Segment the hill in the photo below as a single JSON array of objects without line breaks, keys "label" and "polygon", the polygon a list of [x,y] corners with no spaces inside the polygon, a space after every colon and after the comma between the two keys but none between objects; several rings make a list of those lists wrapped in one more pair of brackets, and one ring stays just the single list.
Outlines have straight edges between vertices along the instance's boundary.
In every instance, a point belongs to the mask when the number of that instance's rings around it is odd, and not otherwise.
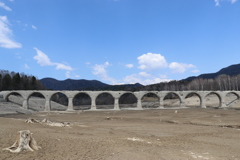
[{"label": "hill", "polygon": [[87,80],[83,79],[79,80],[68,79],[61,81],[51,78],[44,78],[40,80],[43,85],[48,89],[55,90],[131,90],[137,87],[143,86],[142,85],[138,83],[134,84],[118,85],[112,85],[106,84],[96,80]]},{"label": "hill", "polygon": [[109,85],[96,80],[83,80],[85,79],[80,80],[76,80],[68,79],[61,81],[57,80],[53,78],[44,78],[40,80],[43,85],[48,89],[55,90],[84,90],[96,88],[96,89],[99,88],[107,87]]},{"label": "hill", "polygon": [[223,68],[217,72],[214,73],[202,74],[198,76],[195,76],[189,77],[185,79],[182,80],[191,81],[198,78],[209,79],[213,79],[220,75],[226,74],[224,75],[234,76],[240,74],[240,64],[234,64],[236,65],[231,65],[225,68]]}]

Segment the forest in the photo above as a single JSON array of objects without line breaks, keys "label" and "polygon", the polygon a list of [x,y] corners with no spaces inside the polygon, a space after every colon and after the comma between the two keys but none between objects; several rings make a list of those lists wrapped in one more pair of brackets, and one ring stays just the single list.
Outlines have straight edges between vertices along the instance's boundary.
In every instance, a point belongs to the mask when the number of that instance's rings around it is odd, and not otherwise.
[{"label": "forest", "polygon": [[6,70],[0,70],[0,91],[9,90],[42,90],[46,89],[42,84],[36,77],[31,75],[27,75],[23,73],[10,72]]},{"label": "forest", "polygon": [[226,75],[227,74],[222,74],[214,78],[210,79],[202,78],[196,78],[190,81],[185,80],[165,82],[160,83],[146,86],[138,88],[138,90],[151,90],[164,91],[162,90],[169,91],[174,91],[193,90],[204,91],[206,90],[217,91],[234,90],[239,91],[240,87],[240,74],[232,76]]}]

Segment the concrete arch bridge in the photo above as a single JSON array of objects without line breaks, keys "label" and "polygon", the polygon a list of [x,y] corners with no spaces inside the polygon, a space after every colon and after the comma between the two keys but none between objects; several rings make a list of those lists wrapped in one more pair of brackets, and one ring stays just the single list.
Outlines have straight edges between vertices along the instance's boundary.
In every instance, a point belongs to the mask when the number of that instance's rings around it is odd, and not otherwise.
[{"label": "concrete arch bridge", "polygon": [[[136,109],[141,110],[143,109],[142,105],[142,101],[143,97],[149,94],[155,95],[158,99],[159,105],[155,108],[164,108],[164,100],[167,95],[172,94],[173,94],[180,100],[179,107],[185,107],[186,103],[186,98],[190,96],[190,95],[194,95],[198,97],[199,99],[200,107],[202,108],[206,108],[206,104],[208,99],[207,97],[212,95],[216,95],[218,97],[219,101],[219,106],[220,108],[224,108],[240,98],[240,91],[140,91],[136,92],[122,91],[59,91],[37,90],[13,90],[11,91],[4,91],[0,92],[1,97],[6,101],[10,100],[8,99],[10,95],[18,94],[19,95],[23,98],[22,107],[26,109],[29,109],[29,99],[32,95],[37,94],[41,94],[45,99],[45,106],[44,111],[51,111],[51,98],[55,95],[59,93],[64,94],[67,98],[68,99],[67,110],[68,111],[74,110],[73,105],[73,99],[79,94],[85,94],[89,96],[91,100],[91,105],[90,110],[98,110],[96,107],[96,99],[99,95],[103,94],[107,94],[111,95],[114,99],[114,104],[113,102],[114,107],[113,110],[120,110],[119,104],[119,100],[122,96],[126,94],[130,94],[134,96],[137,100],[137,104]],[[230,102],[226,104],[226,98],[228,94],[233,94],[236,98]]]}]

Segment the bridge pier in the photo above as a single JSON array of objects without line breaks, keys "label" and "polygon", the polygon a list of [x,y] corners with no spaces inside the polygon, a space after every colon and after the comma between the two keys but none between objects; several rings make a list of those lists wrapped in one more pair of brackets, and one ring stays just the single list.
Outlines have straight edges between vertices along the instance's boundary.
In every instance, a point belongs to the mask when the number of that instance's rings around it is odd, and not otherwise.
[{"label": "bridge pier", "polygon": [[91,103],[91,107],[90,110],[96,110],[96,97],[92,97],[94,98],[90,98],[92,99]]},{"label": "bridge pier", "polygon": [[204,99],[202,99],[201,102],[200,106],[201,104],[201,108],[206,108],[206,103]]},{"label": "bridge pier", "polygon": [[159,108],[164,108],[164,102],[163,97],[160,97],[159,100]]},{"label": "bridge pier", "polygon": [[180,107],[185,107],[185,102],[182,98],[180,102]]},{"label": "bridge pier", "polygon": [[115,98],[114,101],[114,110],[120,110],[119,105],[119,98]]},{"label": "bridge pier", "polygon": [[222,101],[220,105],[220,108],[227,108],[227,106],[225,102],[226,101]]},{"label": "bridge pier", "polygon": [[68,106],[67,111],[73,111],[74,110],[73,107],[73,97],[68,97]]},{"label": "bridge pier", "polygon": [[143,110],[142,106],[141,99],[138,99],[137,102],[137,109],[142,110]]},{"label": "bridge pier", "polygon": [[23,102],[22,106],[24,109],[28,109],[28,105],[29,107],[28,103],[28,99],[24,99]]},{"label": "bridge pier", "polygon": [[50,105],[50,100],[48,99],[46,99],[45,103],[45,107],[44,111],[48,112],[52,111],[50,109],[51,103]]}]

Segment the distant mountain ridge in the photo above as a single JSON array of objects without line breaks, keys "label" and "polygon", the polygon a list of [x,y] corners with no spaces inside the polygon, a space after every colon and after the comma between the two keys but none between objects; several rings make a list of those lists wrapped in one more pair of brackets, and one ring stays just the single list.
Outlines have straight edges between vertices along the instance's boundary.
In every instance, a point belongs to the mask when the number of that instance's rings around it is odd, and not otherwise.
[{"label": "distant mountain ridge", "polygon": [[137,87],[139,87],[144,86],[138,83],[134,84],[115,85],[112,85],[106,84],[96,80],[88,80],[82,79],[78,80],[68,79],[62,81],[54,79],[55,78],[44,78],[40,80],[43,85],[48,89],[55,90],[131,90]]},{"label": "distant mountain ridge", "polygon": [[182,80],[191,81],[197,78],[209,79],[213,79],[220,75],[225,74],[225,75],[234,76],[240,74],[240,64],[233,64],[235,65],[231,65],[227,67],[223,68],[217,72],[214,73],[202,74],[198,76],[195,76],[189,77],[185,79]]},{"label": "distant mountain ridge", "polygon": [[[112,85],[106,84],[96,80],[87,80],[83,79],[79,80],[68,79],[61,81],[57,80],[53,78],[44,78],[40,80],[43,85],[48,89],[55,90],[114,90],[126,90],[130,91],[141,90],[145,90],[145,86],[138,83],[134,84],[114,85]],[[236,64],[223,68],[217,72],[213,73],[203,74],[196,76],[189,77],[185,79],[179,80],[182,82],[186,81],[187,82],[191,81],[198,78],[209,79],[213,79],[220,75],[225,74],[225,75],[234,76],[240,74],[240,64]],[[151,86],[157,85],[161,84],[159,83],[155,84],[151,84]]]}]

